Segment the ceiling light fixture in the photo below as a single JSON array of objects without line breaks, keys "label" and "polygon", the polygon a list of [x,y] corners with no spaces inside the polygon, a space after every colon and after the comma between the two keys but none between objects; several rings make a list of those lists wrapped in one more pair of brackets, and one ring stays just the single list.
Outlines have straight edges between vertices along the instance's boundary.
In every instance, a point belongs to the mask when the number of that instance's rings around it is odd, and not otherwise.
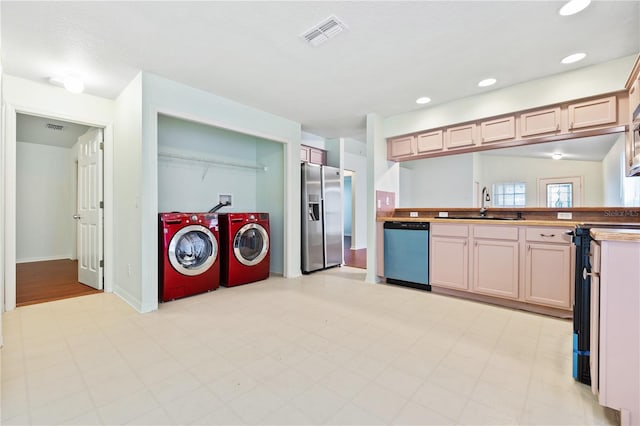
[{"label": "ceiling light fixture", "polygon": [[563,16],[569,16],[577,13],[585,9],[591,2],[591,0],[570,0],[560,9],[558,13]]},{"label": "ceiling light fixture", "polygon": [[71,93],[78,94],[83,92],[85,87],[83,81],[77,77],[71,76],[65,76],[63,77],[52,77],[49,79],[50,83],[55,85],[62,86]]},{"label": "ceiling light fixture", "polygon": [[580,61],[586,57],[586,53],[581,52],[579,53],[572,54],[562,59],[561,62],[563,64],[569,64],[574,63]]},{"label": "ceiling light fixture", "polygon": [[420,97],[414,101],[418,104],[426,104],[430,102],[431,102],[431,98],[427,97]]},{"label": "ceiling light fixture", "polygon": [[563,154],[561,153],[553,153],[552,155],[552,159],[557,160],[559,160],[563,158]]},{"label": "ceiling light fixture", "polygon": [[479,87],[487,87],[492,85],[496,83],[498,81],[494,78],[488,78],[480,81],[478,84]]}]

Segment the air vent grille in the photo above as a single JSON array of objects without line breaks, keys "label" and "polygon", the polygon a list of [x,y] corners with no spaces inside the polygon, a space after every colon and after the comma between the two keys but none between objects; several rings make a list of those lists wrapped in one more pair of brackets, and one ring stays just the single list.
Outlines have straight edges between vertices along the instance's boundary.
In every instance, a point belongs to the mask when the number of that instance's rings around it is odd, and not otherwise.
[{"label": "air vent grille", "polygon": [[304,39],[313,46],[317,46],[347,29],[346,25],[335,16],[331,16],[304,32],[301,36]]},{"label": "air vent grille", "polygon": [[64,127],[63,125],[55,124],[51,123],[47,123],[46,126],[49,129],[58,131],[62,131]]}]

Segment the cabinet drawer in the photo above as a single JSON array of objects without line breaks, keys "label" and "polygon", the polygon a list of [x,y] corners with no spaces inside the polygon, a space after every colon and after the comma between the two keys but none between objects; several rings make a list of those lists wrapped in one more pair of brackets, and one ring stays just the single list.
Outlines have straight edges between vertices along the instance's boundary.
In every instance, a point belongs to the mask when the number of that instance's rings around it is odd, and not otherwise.
[{"label": "cabinet drawer", "polygon": [[526,241],[531,242],[563,243],[567,244],[571,244],[571,236],[566,233],[573,230],[573,228],[535,227],[526,227]]},{"label": "cabinet drawer", "polygon": [[473,230],[473,234],[474,238],[494,239],[507,240],[514,240],[514,241],[519,239],[518,232],[518,227],[504,226],[499,225],[493,226],[478,225],[474,225]]},{"label": "cabinet drawer", "polygon": [[431,234],[435,236],[452,237],[468,237],[469,233],[468,229],[468,225],[456,224],[446,224],[432,223],[430,227]]}]

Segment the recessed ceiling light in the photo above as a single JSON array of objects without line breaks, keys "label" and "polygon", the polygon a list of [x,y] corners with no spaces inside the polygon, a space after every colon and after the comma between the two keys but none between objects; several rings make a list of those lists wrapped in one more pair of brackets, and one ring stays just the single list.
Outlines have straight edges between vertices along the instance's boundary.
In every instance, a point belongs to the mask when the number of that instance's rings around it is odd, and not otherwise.
[{"label": "recessed ceiling light", "polygon": [[431,102],[431,98],[427,97],[421,97],[415,100],[417,101],[414,101],[418,104],[426,104],[430,102]]},{"label": "recessed ceiling light", "polygon": [[563,16],[567,16],[575,14],[583,10],[590,4],[591,0],[570,0],[560,9],[558,13]]},{"label": "recessed ceiling light", "polygon": [[562,59],[561,62],[563,64],[569,64],[577,62],[585,58],[586,57],[586,53],[578,53],[572,54]]},{"label": "recessed ceiling light", "polygon": [[552,155],[552,159],[557,160],[559,160],[563,158],[563,154],[561,153],[553,153]]},{"label": "recessed ceiling light", "polygon": [[490,86],[496,83],[498,81],[494,78],[488,78],[479,82],[478,85],[480,87],[485,87]]}]

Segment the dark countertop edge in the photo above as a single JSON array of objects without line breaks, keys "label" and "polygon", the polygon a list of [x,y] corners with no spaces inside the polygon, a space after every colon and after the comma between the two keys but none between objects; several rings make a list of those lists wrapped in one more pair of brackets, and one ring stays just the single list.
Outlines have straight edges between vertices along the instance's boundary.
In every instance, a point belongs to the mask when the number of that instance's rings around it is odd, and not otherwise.
[{"label": "dark countertop edge", "polygon": [[587,225],[591,227],[596,227],[602,225],[606,226],[627,227],[639,227],[640,223],[636,222],[614,222],[586,220],[577,221],[575,220],[549,219],[540,219],[504,220],[498,219],[494,220],[490,219],[458,219],[419,217],[418,218],[406,217],[381,216],[376,218],[376,222],[418,222],[441,223],[479,224],[506,225],[553,226],[567,226],[571,227]]}]

